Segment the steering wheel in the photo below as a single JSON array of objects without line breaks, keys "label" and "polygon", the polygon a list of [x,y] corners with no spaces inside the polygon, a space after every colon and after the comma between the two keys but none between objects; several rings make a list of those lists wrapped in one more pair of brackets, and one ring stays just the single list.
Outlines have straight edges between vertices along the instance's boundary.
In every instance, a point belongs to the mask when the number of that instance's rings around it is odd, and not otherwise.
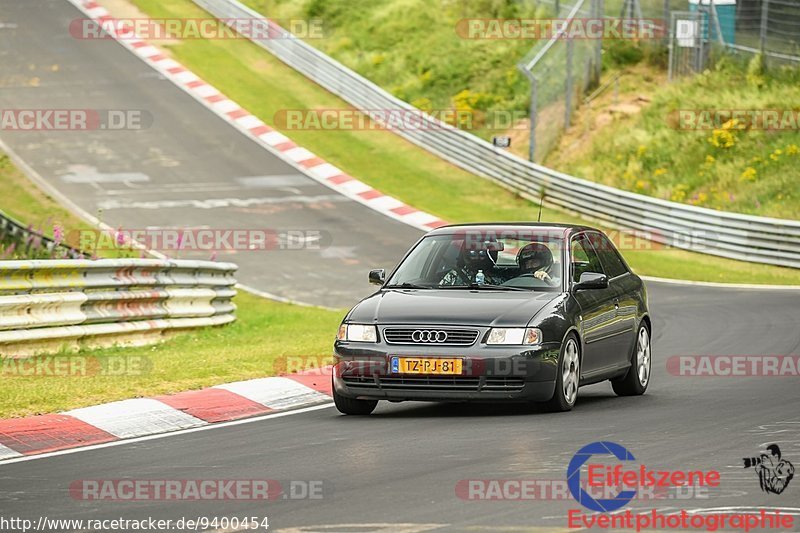
[{"label": "steering wheel", "polygon": [[525,273],[506,281],[501,285],[525,288],[551,288],[555,286],[544,280],[537,278],[531,273]]}]

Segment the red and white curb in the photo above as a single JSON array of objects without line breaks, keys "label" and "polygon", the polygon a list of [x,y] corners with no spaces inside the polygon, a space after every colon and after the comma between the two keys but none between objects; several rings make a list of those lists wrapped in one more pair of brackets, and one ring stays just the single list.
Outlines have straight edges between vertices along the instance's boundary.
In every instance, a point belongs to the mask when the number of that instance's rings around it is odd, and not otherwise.
[{"label": "red and white curb", "polygon": [[93,0],[68,0],[92,19],[102,24],[118,42],[131,51],[164,76],[240,131],[306,175],[341,194],[358,202],[382,214],[427,232],[448,223],[437,217],[416,209],[391,196],[386,195],[349,175],[310,151],[294,143],[291,139],[267,125],[175,60],[168,57],[159,49],[145,41],[134,37],[129,29],[120,24],[114,24],[115,20],[106,9]]},{"label": "red and white curb", "polygon": [[0,461],[27,456],[151,435],[166,433],[327,403],[331,401],[330,366],[319,370],[279,377],[270,377],[230,383],[204,389],[154,397],[123,400],[59,413],[15,419],[0,420]]}]

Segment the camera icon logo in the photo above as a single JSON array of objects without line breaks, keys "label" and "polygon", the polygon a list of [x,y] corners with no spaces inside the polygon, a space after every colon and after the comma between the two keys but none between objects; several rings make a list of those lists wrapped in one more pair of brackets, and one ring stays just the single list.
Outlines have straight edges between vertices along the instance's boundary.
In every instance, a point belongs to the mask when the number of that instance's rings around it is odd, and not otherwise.
[{"label": "camera icon logo", "polygon": [[760,486],[763,491],[768,493],[777,494],[783,493],[788,486],[794,475],[794,467],[791,462],[782,458],[780,447],[776,444],[772,444],[766,447],[767,453],[763,453],[758,457],[753,457],[743,458],[744,468],[753,468],[759,479]]}]

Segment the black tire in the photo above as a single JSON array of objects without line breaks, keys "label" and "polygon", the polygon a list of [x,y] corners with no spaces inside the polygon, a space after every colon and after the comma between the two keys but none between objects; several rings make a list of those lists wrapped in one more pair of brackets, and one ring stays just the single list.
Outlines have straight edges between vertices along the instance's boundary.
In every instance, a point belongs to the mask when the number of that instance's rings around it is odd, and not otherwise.
[{"label": "black tire", "polygon": [[[555,390],[552,398],[547,402],[547,406],[551,411],[562,412],[570,411],[574,406],[577,400],[580,377],[581,360],[580,353],[580,344],[576,336],[571,332],[566,338],[562,346],[559,354],[558,367]],[[571,400],[567,395],[567,391],[572,391],[573,387],[567,388],[564,385],[564,373],[571,375],[574,367],[574,380],[568,376],[574,387],[574,393],[570,394]],[[568,373],[565,363],[570,362],[570,372]]]},{"label": "black tire", "polygon": [[334,402],[337,409],[342,413],[348,415],[368,415],[372,413],[376,407],[378,402],[377,400],[362,400],[344,397],[338,394],[334,388],[333,393]]},{"label": "black tire", "polygon": [[[615,393],[619,396],[635,396],[644,394],[650,384],[651,378],[651,370],[652,362],[650,336],[650,330],[646,322],[642,322],[639,326],[631,357],[631,366],[625,376],[617,379],[611,380],[612,387]],[[647,358],[643,365],[640,359],[643,356]],[[643,353],[640,349],[642,346],[643,339],[645,343]]]}]

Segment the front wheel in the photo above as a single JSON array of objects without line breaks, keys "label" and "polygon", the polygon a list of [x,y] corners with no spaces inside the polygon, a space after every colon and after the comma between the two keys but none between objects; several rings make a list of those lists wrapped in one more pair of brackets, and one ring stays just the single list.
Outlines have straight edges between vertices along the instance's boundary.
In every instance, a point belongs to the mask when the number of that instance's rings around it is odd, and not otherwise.
[{"label": "front wheel", "polygon": [[376,407],[378,402],[377,400],[362,400],[344,397],[338,394],[334,387],[333,394],[334,402],[337,409],[342,413],[348,415],[370,415]]},{"label": "front wheel", "polygon": [[629,396],[642,395],[646,391],[651,379],[651,356],[650,333],[646,324],[642,323],[639,327],[636,344],[634,351],[631,357],[631,366],[627,374],[622,378],[611,381],[614,392],[620,396]]},{"label": "front wheel", "polygon": [[572,409],[577,399],[580,377],[580,356],[578,343],[576,337],[570,334],[563,344],[559,358],[559,370],[557,374],[554,394],[548,404],[551,410],[558,411],[568,411]]}]

